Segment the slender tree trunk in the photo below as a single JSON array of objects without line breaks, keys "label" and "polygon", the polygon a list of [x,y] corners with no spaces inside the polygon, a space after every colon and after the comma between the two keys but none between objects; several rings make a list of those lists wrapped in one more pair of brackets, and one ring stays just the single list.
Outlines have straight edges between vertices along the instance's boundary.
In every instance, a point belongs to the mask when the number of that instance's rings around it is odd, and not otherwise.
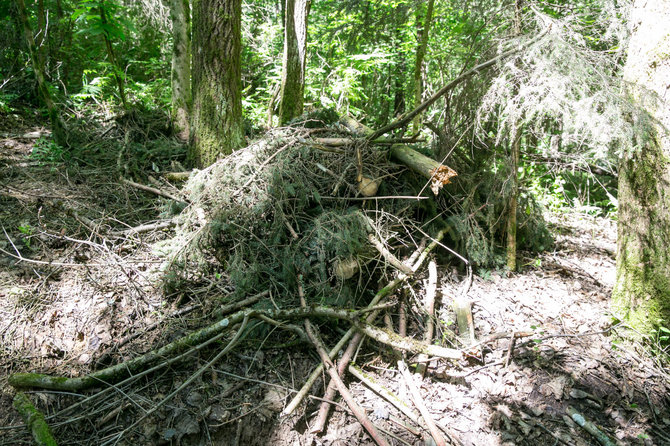
[{"label": "slender tree trunk", "polygon": [[55,141],[59,146],[67,147],[67,142],[65,134],[64,126],[61,120],[59,111],[51,95],[45,75],[45,70],[38,53],[28,19],[27,11],[24,0],[16,0],[16,4],[20,21],[23,28],[24,37],[26,41],[38,86],[39,95],[46,106],[49,115],[52,128],[52,133]]},{"label": "slender tree trunk", "polygon": [[508,205],[508,212],[506,226],[507,239],[506,260],[506,264],[509,271],[515,271],[517,268],[516,258],[517,254],[517,218],[518,196],[519,185],[518,172],[520,153],[521,128],[516,128],[513,134],[510,149],[511,149],[509,166],[510,170],[511,190]]},{"label": "slender tree trunk", "polygon": [[226,155],[243,146],[244,138],[242,119],[241,90],[241,0],[193,0],[193,66],[192,87],[193,99],[190,144],[190,156],[197,165],[201,167],[210,165],[221,155]]},{"label": "slender tree trunk", "polygon": [[47,44],[47,20],[44,2],[44,0],[38,0],[37,5],[37,16],[38,22],[37,29],[38,27],[37,34],[38,39],[36,42],[37,53],[41,64],[44,68],[46,76],[48,80],[47,69],[46,44]]},{"label": "slender tree trunk", "polygon": [[[109,59],[114,71],[114,75],[118,88],[120,97],[124,108],[127,109],[128,105],[125,92],[124,80],[124,76],[121,75],[121,69],[117,63],[112,44],[107,32],[103,32],[103,37]],[[108,23],[105,9],[104,2],[101,2],[99,7],[101,22],[104,26]]]},{"label": "slender tree trunk", "polygon": [[[414,105],[415,107],[422,103],[424,87],[423,80],[423,63],[427,47],[433,12],[434,0],[429,0],[424,17],[422,17],[422,1],[417,6],[418,45],[416,52],[414,71]],[[421,113],[414,118],[413,125],[414,132],[418,131],[421,125]]]},{"label": "slender tree trunk", "polygon": [[624,70],[624,80],[629,87],[630,96],[649,114],[653,128],[645,141],[638,141],[642,147],[637,152],[625,154],[620,163],[619,176],[619,198],[617,259],[617,276],[612,298],[613,313],[619,317],[627,319],[629,324],[641,332],[649,334],[659,326],[670,327],[670,99],[667,88],[670,83],[670,56],[667,49],[670,38],[670,8],[667,0],[636,0],[633,6],[630,25],[633,32],[628,51],[628,57]]},{"label": "slender tree trunk", "polygon": [[[516,271],[517,267],[516,257],[517,255],[517,213],[519,189],[519,179],[520,143],[522,135],[522,123],[520,119],[515,123],[510,143],[510,170],[511,190],[508,205],[508,212],[506,224],[507,243],[506,252],[506,263],[507,267],[510,272]],[[522,3],[523,0],[515,0],[514,31],[515,36],[520,36],[522,31],[521,15]],[[515,86],[515,95],[519,89]]]},{"label": "slender tree trunk", "polygon": [[172,105],[171,116],[176,134],[183,141],[188,141],[190,130],[190,109],[192,100],[191,87],[191,29],[189,0],[170,0],[173,37],[173,46],[171,79],[172,91]]},{"label": "slender tree trunk", "polygon": [[286,0],[285,6],[283,66],[279,115],[280,124],[284,124],[303,113],[306,53],[307,31],[307,21],[311,3],[311,0]]}]

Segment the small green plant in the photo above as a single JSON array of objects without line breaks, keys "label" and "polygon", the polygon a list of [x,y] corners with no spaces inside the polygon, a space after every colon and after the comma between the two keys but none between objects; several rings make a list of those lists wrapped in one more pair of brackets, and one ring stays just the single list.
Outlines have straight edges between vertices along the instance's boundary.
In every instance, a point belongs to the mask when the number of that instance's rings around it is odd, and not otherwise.
[{"label": "small green plant", "polygon": [[12,94],[4,93],[0,92],[0,113],[10,113],[15,110],[9,105],[17,98],[17,94]]},{"label": "small green plant", "polygon": [[43,162],[64,162],[68,157],[68,151],[51,139],[43,137],[37,140],[30,155],[32,159]]},{"label": "small green plant", "polygon": [[31,237],[30,237],[34,232],[34,228],[28,223],[26,223],[17,227],[20,233],[24,235],[24,237],[22,237],[22,241],[26,247],[30,249],[31,245]]}]

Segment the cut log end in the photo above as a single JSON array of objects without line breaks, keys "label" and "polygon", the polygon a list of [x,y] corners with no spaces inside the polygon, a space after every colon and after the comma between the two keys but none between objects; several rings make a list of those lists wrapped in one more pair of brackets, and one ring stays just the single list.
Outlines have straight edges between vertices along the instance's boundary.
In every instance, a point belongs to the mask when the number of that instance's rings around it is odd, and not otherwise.
[{"label": "cut log end", "polygon": [[440,165],[434,169],[430,171],[431,177],[442,185],[446,185],[450,183],[452,178],[458,175],[456,171],[447,166],[443,165]]}]

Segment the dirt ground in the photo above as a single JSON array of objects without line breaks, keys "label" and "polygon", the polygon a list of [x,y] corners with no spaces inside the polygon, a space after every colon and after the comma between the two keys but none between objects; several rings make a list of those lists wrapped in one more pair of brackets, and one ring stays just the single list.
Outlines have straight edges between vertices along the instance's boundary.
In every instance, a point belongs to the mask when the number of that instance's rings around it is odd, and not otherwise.
[{"label": "dirt ground", "polygon": [[[471,305],[477,346],[466,348],[465,359],[458,361],[432,360],[424,377],[411,375],[432,418],[452,434],[447,444],[480,445],[587,445],[610,444],[670,445],[669,377],[666,368],[637,345],[619,340],[626,327],[614,323],[607,306],[614,280],[616,221],[569,212],[546,216],[557,241],[552,251],[522,259],[521,272],[509,275],[496,271],[477,270],[471,280],[453,265],[439,265],[437,326],[455,328],[451,299],[464,293]],[[139,355],[212,322],[218,299],[228,293],[224,280],[182,289],[167,286],[161,270],[160,242],[169,237],[170,227],[143,232],[122,229],[161,220],[165,199],[119,182],[111,168],[75,168],[30,157],[37,139],[45,130],[32,127],[18,116],[0,130],[0,333],[3,351],[0,357],[0,445],[32,444],[30,435],[11,405],[15,391],[6,381],[11,373],[29,371],[75,376]],[[198,445],[366,445],[374,443],[339,398],[323,433],[318,435],[308,432],[324,392],[321,380],[311,390],[309,399],[292,416],[281,416],[283,409],[319,361],[311,346],[294,342],[279,330],[258,327],[248,341],[211,366],[174,396],[169,395],[214,357],[222,345],[193,353],[187,358],[89,401],[90,393],[28,392],[30,399],[44,412],[60,445],[151,444]],[[426,431],[353,376],[344,378],[354,397],[392,445],[436,445]],[[354,363],[416,413],[407,383],[398,370],[396,353],[370,340],[359,350]],[[419,305],[427,288],[425,277],[402,288],[411,306]],[[611,439],[600,438],[581,427],[568,414],[569,407]],[[410,316],[407,333],[420,339],[425,328],[423,319]],[[336,338],[339,328],[322,328],[330,340]],[[441,329],[437,338],[449,346],[448,331]]]}]

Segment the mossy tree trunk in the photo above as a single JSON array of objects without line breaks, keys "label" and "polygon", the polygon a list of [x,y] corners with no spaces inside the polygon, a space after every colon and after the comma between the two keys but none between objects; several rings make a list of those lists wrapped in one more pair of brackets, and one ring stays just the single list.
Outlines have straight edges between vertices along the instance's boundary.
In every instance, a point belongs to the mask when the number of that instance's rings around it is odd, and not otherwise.
[{"label": "mossy tree trunk", "polygon": [[206,167],[216,161],[219,156],[226,155],[243,146],[244,139],[241,98],[241,0],[193,0],[193,59],[192,90],[193,98],[190,143],[190,157],[200,167]]},{"label": "mossy tree trunk", "polygon": [[64,126],[61,119],[59,110],[52,97],[46,80],[45,69],[40,56],[37,49],[30,25],[27,11],[24,0],[15,0],[19,18],[26,41],[38,88],[39,95],[46,107],[48,112],[52,128],[52,133],[55,141],[59,146],[67,147],[67,141]]},{"label": "mossy tree trunk", "polygon": [[639,150],[625,155],[621,161],[619,172],[619,213],[617,253],[617,275],[612,297],[613,310],[616,315],[627,320],[630,325],[642,332],[649,334],[660,325],[670,327],[670,133],[670,96],[667,89],[670,82],[670,10],[667,0],[636,0],[634,4],[630,23],[633,33],[628,51],[628,57],[624,70],[624,79],[629,87],[630,96],[643,107],[653,123],[653,127],[647,139],[639,142],[641,146]]},{"label": "mossy tree trunk", "polygon": [[184,141],[189,141],[189,128],[190,110],[192,98],[191,91],[191,29],[189,0],[170,0],[173,42],[171,82],[172,88],[172,104],[171,117],[177,136]]},{"label": "mossy tree trunk", "polygon": [[292,119],[299,116],[303,113],[307,31],[307,20],[312,0],[286,0],[284,12],[284,48],[279,115],[280,125],[285,124]]}]

